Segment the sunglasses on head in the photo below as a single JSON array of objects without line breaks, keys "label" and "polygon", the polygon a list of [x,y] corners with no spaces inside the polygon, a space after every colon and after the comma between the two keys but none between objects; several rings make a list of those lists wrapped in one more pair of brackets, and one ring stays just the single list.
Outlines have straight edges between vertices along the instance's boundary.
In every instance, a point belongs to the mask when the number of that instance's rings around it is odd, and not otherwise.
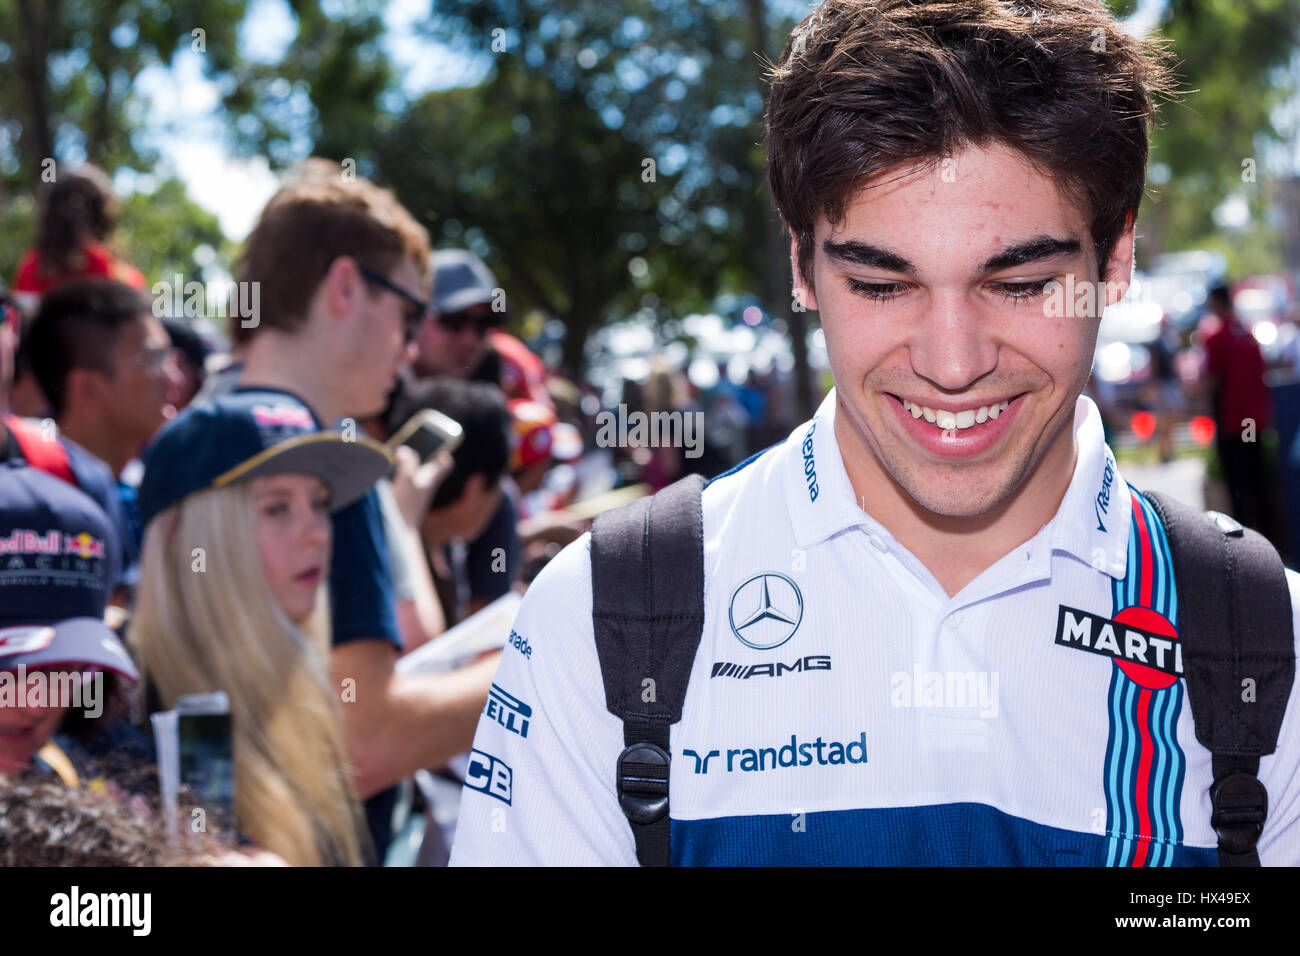
[{"label": "sunglasses on head", "polygon": [[429,303],[419,298],[381,274],[359,265],[359,272],[366,281],[394,293],[404,300],[404,324],[406,341],[412,341],[420,324],[431,309]]},{"label": "sunglasses on head", "polygon": [[475,307],[447,313],[435,312],[435,319],[440,326],[449,332],[458,333],[472,325],[476,327],[479,334],[486,334],[489,330],[501,326],[504,316],[500,313]]}]

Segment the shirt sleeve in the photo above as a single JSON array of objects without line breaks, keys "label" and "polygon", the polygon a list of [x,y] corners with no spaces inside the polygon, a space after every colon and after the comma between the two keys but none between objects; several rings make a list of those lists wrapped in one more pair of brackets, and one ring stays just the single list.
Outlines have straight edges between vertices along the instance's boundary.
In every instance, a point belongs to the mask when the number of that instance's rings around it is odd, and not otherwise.
[{"label": "shirt sleeve", "polygon": [[588,533],[566,547],[543,569],[524,598],[478,726],[470,758],[450,865],[637,865],[632,831],[617,802],[614,770],[622,748],[622,723],[605,709],[604,688],[594,644]]},{"label": "shirt sleeve", "polygon": [[379,500],[384,526],[387,547],[392,574],[391,579],[394,601],[414,600],[414,585],[410,561],[411,555],[409,550],[401,546],[404,523],[390,481],[386,478],[378,481],[374,488]]},{"label": "shirt sleeve", "polygon": [[[1268,793],[1268,809],[1264,828],[1256,848],[1263,866],[1300,866],[1300,689],[1293,683],[1274,753],[1261,758],[1259,776]],[[1300,633],[1300,574],[1287,568],[1286,576],[1289,587],[1293,622],[1293,641]],[[1297,657],[1300,658],[1300,642],[1297,642]]]},{"label": "shirt sleeve", "polygon": [[332,610],[333,644],[337,646],[357,639],[378,638],[392,642],[400,652],[402,645],[395,612],[390,563],[382,515],[376,492],[372,489],[358,501],[335,514],[333,520],[334,539],[330,581]]}]

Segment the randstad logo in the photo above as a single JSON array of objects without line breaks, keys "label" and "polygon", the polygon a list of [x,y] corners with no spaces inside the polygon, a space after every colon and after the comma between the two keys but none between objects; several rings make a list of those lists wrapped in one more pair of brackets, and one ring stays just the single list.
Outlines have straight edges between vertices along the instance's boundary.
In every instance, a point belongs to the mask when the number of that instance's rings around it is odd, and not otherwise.
[{"label": "randstad logo", "polygon": [[[820,735],[814,741],[800,743],[796,735],[792,735],[789,743],[778,747],[726,749],[725,772],[760,772],[780,768],[806,767],[815,763],[820,766],[868,763],[864,730],[857,740],[845,742],[824,740]],[[711,750],[702,755],[692,749],[683,749],[682,754],[694,758],[694,774],[707,774],[710,770],[710,760],[722,757],[722,751]],[[725,764],[721,759],[716,767]]]}]

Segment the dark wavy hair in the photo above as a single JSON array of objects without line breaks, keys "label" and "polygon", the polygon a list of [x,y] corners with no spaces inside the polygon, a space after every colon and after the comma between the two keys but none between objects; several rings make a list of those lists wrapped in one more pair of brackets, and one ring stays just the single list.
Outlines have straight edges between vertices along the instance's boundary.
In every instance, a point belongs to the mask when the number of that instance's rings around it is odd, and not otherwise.
[{"label": "dark wavy hair", "polygon": [[771,89],[765,117],[769,183],[775,206],[798,242],[798,269],[811,286],[814,227],[819,214],[838,225],[861,183],[894,167],[929,166],[967,147],[1002,143],[1020,152],[1033,167],[1056,178],[1067,194],[1087,210],[1099,266],[1102,270],[1130,214],[1135,217],[1145,188],[1149,125],[1155,114],[1155,95],[1175,93],[1164,43],[1126,33],[1101,0],[936,0],[824,0],[791,34],[778,63],[769,68]]},{"label": "dark wavy hair", "polygon": [[511,421],[507,403],[499,387],[489,383],[464,381],[447,377],[436,377],[422,381],[392,399],[387,423],[390,434],[396,431],[415,414],[424,409],[434,409],[456,420],[463,429],[463,440],[453,454],[454,466],[447,478],[438,486],[430,506],[434,511],[453,504],[461,495],[470,476],[482,473],[486,489],[494,487],[506,469],[509,460]]},{"label": "dark wavy hair", "polygon": [[113,794],[66,786],[60,779],[29,772],[14,776],[0,776],[0,866],[138,866],[187,865],[199,862],[200,856],[189,846],[170,847],[157,813],[139,813],[127,801]]},{"label": "dark wavy hair", "polygon": [[42,269],[47,275],[75,271],[77,264],[75,259],[84,243],[92,241],[102,242],[111,234],[116,222],[117,206],[108,177],[97,167],[88,164],[68,170],[58,170],[57,177],[45,194],[38,222],[36,246],[40,253]]}]

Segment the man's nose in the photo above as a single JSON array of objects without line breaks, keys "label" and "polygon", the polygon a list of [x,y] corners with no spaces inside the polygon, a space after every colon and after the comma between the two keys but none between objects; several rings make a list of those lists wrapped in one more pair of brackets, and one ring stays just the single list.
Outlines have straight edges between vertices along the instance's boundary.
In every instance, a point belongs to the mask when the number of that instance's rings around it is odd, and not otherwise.
[{"label": "man's nose", "polygon": [[976,305],[960,292],[942,290],[931,295],[911,343],[911,363],[915,372],[944,390],[961,391],[996,367],[998,346],[987,321]]}]

